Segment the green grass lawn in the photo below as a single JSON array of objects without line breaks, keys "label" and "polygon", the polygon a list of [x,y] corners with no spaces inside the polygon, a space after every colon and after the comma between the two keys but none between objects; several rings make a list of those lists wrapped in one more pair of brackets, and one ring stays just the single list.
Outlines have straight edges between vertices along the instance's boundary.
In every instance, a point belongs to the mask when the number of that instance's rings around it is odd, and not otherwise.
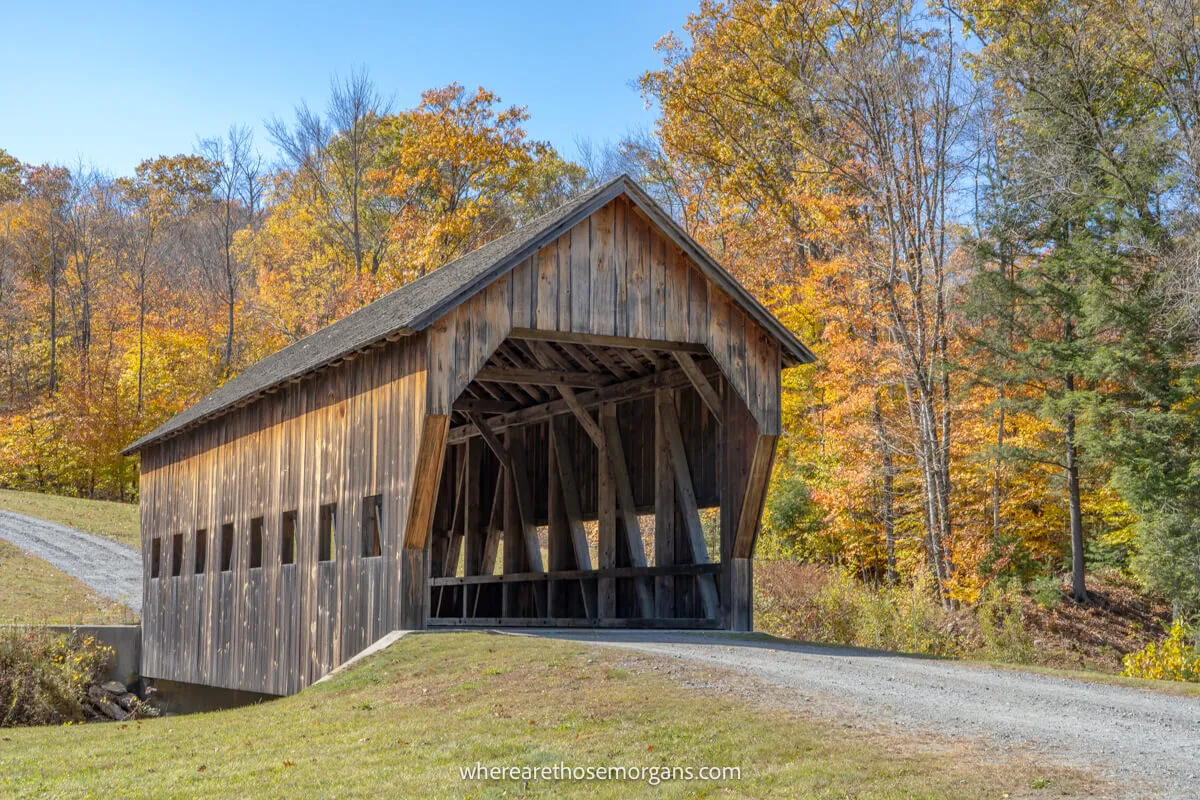
[{"label": "green grass lawn", "polygon": [[139,510],[136,504],[121,503],[0,489],[0,510],[10,511],[44,519],[118,541],[140,551]]},{"label": "green grass lawn", "polygon": [[[1009,759],[987,748],[866,730],[769,706],[760,692],[720,692],[692,687],[737,679],[671,662],[573,643],[475,633],[414,635],[334,679],[292,697],[242,709],[138,722],[0,731],[0,795],[20,797],[509,797],[513,796],[615,798],[634,796],[670,797],[968,798],[1089,796],[1100,785],[1084,774]],[[514,766],[740,767],[742,776],[713,782],[668,781],[653,787],[642,781],[580,782],[463,780],[458,769],[475,765]]]},{"label": "green grass lawn", "polygon": [[110,624],[135,622],[138,616],[126,607],[98,595],[82,583],[40,559],[26,554],[10,543],[0,540],[0,624],[13,623],[75,623]]}]

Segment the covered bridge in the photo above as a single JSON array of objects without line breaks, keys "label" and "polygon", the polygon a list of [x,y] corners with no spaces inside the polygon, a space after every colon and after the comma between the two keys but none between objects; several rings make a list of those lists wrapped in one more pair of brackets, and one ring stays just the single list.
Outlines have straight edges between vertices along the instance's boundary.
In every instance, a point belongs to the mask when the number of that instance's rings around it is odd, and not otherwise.
[{"label": "covered bridge", "polygon": [[141,529],[145,569],[143,676],[275,694],[296,692],[393,629],[444,626],[630,626],[750,629],[752,621],[751,560],[780,427],[780,368],[813,360],[810,352],[627,177],[618,178],[264,359],[125,450],[141,455]]}]

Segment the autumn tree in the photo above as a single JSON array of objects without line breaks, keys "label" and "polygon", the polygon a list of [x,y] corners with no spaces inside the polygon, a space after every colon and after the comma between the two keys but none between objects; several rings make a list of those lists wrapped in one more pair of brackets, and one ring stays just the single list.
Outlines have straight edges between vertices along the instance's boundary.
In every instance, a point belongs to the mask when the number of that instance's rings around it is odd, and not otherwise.
[{"label": "autumn tree", "polygon": [[[815,289],[809,313],[827,319],[822,303],[852,302],[840,324],[821,333],[846,338],[826,352],[835,359],[851,342],[878,381],[873,387],[846,387],[837,393],[842,398],[876,397],[846,420],[874,420],[869,471],[879,470],[879,519],[888,542],[896,521],[888,498],[894,497],[897,463],[909,459],[919,472],[920,504],[929,566],[946,588],[954,570],[951,453],[954,407],[950,360],[953,198],[963,177],[968,147],[965,132],[976,102],[960,63],[960,41],[948,16],[920,11],[903,2],[847,3],[739,1],[707,4],[689,19],[690,46],[671,36],[661,43],[665,67],[642,78],[643,91],[663,106],[659,133],[666,151],[686,164],[708,193],[720,197],[719,217],[708,222],[706,236],[724,248],[735,240],[754,241],[752,231],[787,243],[787,251],[755,248],[770,255],[747,281],[768,298],[798,286]],[[851,270],[854,277],[818,270],[826,283],[805,283],[820,262]],[[902,417],[891,416],[899,397]],[[839,380],[853,374],[834,368]],[[830,279],[842,288],[831,295]]]},{"label": "autumn tree", "polygon": [[211,138],[200,141],[200,153],[211,165],[212,200],[207,207],[208,226],[216,247],[200,258],[205,281],[225,310],[225,338],[223,354],[223,368],[228,371],[233,366],[235,347],[235,313],[240,300],[247,266],[235,251],[235,239],[238,233],[255,222],[261,196],[262,157],[254,151],[253,136],[249,128],[242,126],[232,126],[224,138]]},{"label": "autumn tree", "polygon": [[134,177],[118,181],[126,204],[128,234],[126,241],[126,268],[124,273],[136,298],[137,348],[136,412],[140,417],[145,403],[145,360],[148,305],[155,278],[156,251],[165,244],[164,239],[173,220],[206,201],[212,195],[213,165],[201,156],[179,155],[146,160],[137,165]]},{"label": "autumn tree", "polygon": [[989,318],[1000,318],[1017,333],[1002,353],[1020,372],[1018,381],[1035,388],[1042,415],[1056,423],[1062,434],[1062,457],[1070,519],[1073,595],[1078,602],[1087,600],[1080,472],[1088,444],[1097,457],[1116,456],[1124,434],[1151,426],[1178,393],[1179,337],[1154,329],[1158,299],[1155,253],[1170,239],[1165,212],[1172,166],[1160,95],[1132,59],[1131,41],[1110,8],[1082,7],[1067,3],[968,6],[968,19],[986,45],[980,61],[1005,102],[1006,138],[1025,216],[1018,233],[1028,254],[1010,274],[984,273],[983,295],[1001,301],[982,312]]},{"label": "autumn tree", "polygon": [[529,115],[522,107],[501,108],[498,96],[481,87],[472,93],[457,84],[423,93],[420,104],[412,110],[387,117],[380,125],[381,148],[378,168],[369,174],[395,211],[387,231],[394,248],[393,261],[401,279],[425,273],[511,230],[516,224],[560,205],[582,185],[584,171],[565,162],[549,144],[529,140],[523,126]]},{"label": "autumn tree", "polygon": [[313,111],[305,102],[296,108],[294,127],[275,117],[267,123],[268,132],[284,157],[294,180],[296,196],[312,215],[323,221],[322,234],[351,258],[355,275],[376,274],[384,260],[388,243],[387,231],[389,210],[379,202],[367,179],[367,173],[377,166],[379,146],[378,127],[387,109],[366,70],[358,70],[343,80],[333,78],[328,108],[324,114]]}]

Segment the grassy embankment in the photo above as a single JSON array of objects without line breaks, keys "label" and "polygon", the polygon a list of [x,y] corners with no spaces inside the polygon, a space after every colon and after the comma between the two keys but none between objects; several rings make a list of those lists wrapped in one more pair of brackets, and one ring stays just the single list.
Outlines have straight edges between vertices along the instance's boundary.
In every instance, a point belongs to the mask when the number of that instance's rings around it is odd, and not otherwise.
[{"label": "grassy embankment", "polygon": [[[574,643],[466,633],[412,636],[342,675],[293,697],[241,709],[134,723],[0,730],[0,796],[186,797],[537,796],[771,797],[872,798],[1086,797],[1099,785],[1085,774],[1002,756],[983,747],[833,723],[769,704],[769,698],[727,675]],[[639,782],[464,781],[458,770],[478,762],[491,766],[740,766],[742,778],[708,782],[667,781],[655,787]],[[721,684],[722,692],[693,688]]]},{"label": "grassy embankment", "polygon": [[0,624],[15,623],[33,623],[56,624],[69,623],[112,624],[137,622],[137,615],[124,606],[100,596],[82,583],[42,560],[26,554],[10,543],[0,540]]}]

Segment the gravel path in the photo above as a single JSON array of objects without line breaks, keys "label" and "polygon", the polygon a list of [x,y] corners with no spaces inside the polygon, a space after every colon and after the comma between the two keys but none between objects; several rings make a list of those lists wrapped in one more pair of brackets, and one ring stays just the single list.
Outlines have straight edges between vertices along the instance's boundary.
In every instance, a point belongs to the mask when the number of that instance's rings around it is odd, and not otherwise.
[{"label": "gravel path", "polygon": [[959,737],[988,739],[1004,746],[1026,747],[1081,767],[1094,766],[1130,789],[1149,781],[1162,787],[1166,797],[1200,797],[1200,699],[954,662],[795,644],[769,639],[675,632],[529,631],[523,633],[615,646],[730,669],[785,688],[815,711],[826,710],[896,723],[902,728]]},{"label": "gravel path", "polygon": [[102,596],[123,603],[140,614],[142,605],[142,561],[139,552],[122,544],[59,524],[12,512],[0,511],[0,538],[10,542],[25,552],[42,559],[82,582]]}]

